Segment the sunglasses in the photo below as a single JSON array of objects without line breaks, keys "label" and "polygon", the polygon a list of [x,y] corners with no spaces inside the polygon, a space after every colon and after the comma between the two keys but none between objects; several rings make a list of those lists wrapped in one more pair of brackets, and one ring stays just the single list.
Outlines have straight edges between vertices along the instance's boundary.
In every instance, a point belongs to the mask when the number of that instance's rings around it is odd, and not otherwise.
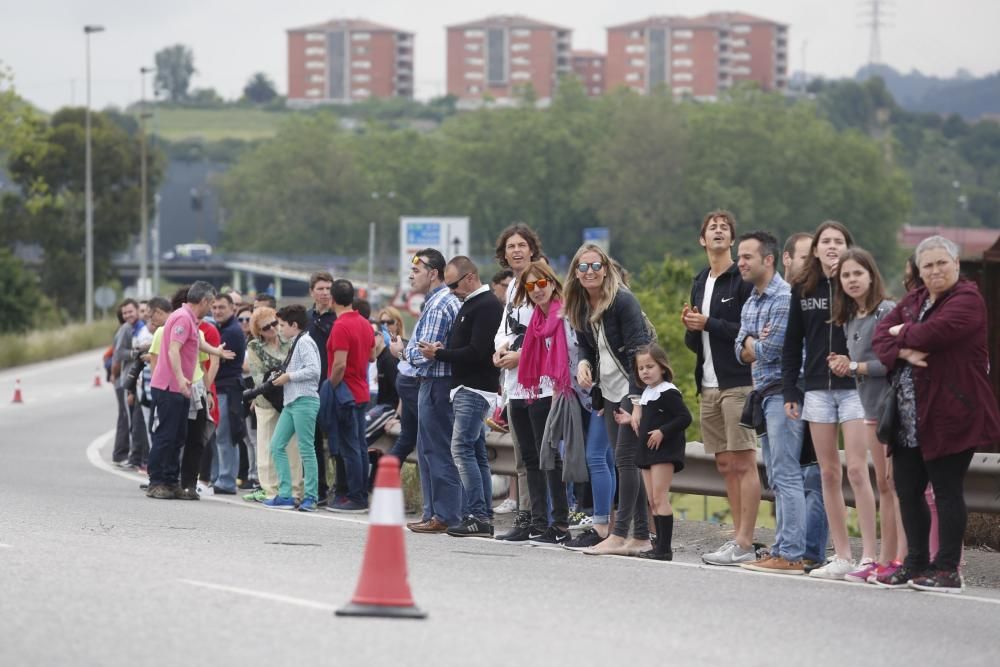
[{"label": "sunglasses", "polygon": [[250,317],[240,317],[239,316],[238,321],[242,323],[249,323],[251,319]]},{"label": "sunglasses", "polygon": [[604,266],[602,262],[598,261],[597,262],[585,263],[587,262],[582,262],[577,265],[577,271],[581,273],[587,273],[588,269],[592,270],[596,273],[601,271]]},{"label": "sunglasses", "polygon": [[532,292],[536,287],[540,289],[545,289],[550,283],[549,279],[542,278],[535,281],[526,281],[524,284],[527,292]]},{"label": "sunglasses", "polygon": [[394,320],[380,320],[379,324],[386,326],[392,326],[396,324]]},{"label": "sunglasses", "polygon": [[446,283],[446,287],[451,290],[455,290],[463,279],[467,277],[471,273],[466,273],[459,278],[455,281],[450,283]]},{"label": "sunglasses", "polygon": [[278,321],[274,321],[269,324],[265,325],[261,327],[261,331],[264,332],[268,331],[273,328],[276,328],[278,325]]},{"label": "sunglasses", "polygon": [[423,259],[418,255],[417,255],[412,258],[411,263],[415,266],[419,264],[423,264],[427,269],[433,268]]}]

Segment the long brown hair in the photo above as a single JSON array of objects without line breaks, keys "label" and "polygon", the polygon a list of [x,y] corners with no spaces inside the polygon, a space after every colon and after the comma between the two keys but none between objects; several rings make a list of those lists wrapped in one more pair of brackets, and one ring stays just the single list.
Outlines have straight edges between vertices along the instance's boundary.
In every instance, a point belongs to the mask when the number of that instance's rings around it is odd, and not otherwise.
[{"label": "long brown hair", "polygon": [[512,301],[515,306],[522,304],[528,300],[528,294],[525,284],[529,275],[536,275],[536,280],[540,278],[548,280],[554,287],[552,299],[563,301],[563,291],[561,282],[547,262],[543,260],[538,260],[530,263],[522,274],[518,281],[516,290]]},{"label": "long brown hair", "polygon": [[[566,280],[564,312],[572,327],[581,331],[586,330],[588,323],[598,322],[607,308],[613,303],[619,291],[624,285],[621,275],[614,265],[613,261],[600,246],[590,243],[585,243],[578,250],[573,257]],[[594,251],[600,258],[600,262],[604,265],[605,275],[601,288],[601,297],[596,307],[590,310],[589,319],[586,315],[589,305],[589,298],[577,275],[577,268],[583,254]]]},{"label": "long brown hair", "polygon": [[840,279],[840,268],[848,261],[854,261],[869,273],[871,281],[868,291],[864,299],[863,312],[871,314],[886,297],[884,282],[874,259],[869,252],[859,247],[853,247],[847,249],[841,257],[832,296],[832,321],[836,324],[841,326],[856,317],[859,311],[857,302],[846,294]]},{"label": "long brown hair", "polygon": [[842,223],[832,220],[827,220],[818,226],[813,236],[810,251],[810,258],[807,266],[793,279],[792,288],[799,288],[799,294],[803,296],[812,294],[816,289],[819,282],[824,276],[822,265],[815,253],[820,238],[823,232],[829,229],[833,229],[840,232],[844,237],[846,245],[848,249],[854,246],[854,240],[849,230]]},{"label": "long brown hair", "polygon": [[662,347],[655,343],[651,343],[637,348],[633,360],[634,371],[637,379],[638,377],[638,359],[640,355],[648,355],[662,368],[664,375],[664,379],[669,382],[673,382],[674,373],[669,361],[668,355]]}]

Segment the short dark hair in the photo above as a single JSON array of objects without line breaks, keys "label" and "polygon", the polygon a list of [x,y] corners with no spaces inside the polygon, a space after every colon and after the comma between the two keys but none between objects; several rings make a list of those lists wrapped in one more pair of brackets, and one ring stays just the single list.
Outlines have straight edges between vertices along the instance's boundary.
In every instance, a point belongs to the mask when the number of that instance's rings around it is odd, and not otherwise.
[{"label": "short dark hair", "polygon": [[355,290],[353,285],[349,280],[343,279],[338,279],[333,282],[331,293],[335,304],[342,306],[352,306],[354,300]]},{"label": "short dark hair", "polygon": [[166,313],[170,313],[173,309],[170,302],[167,299],[157,296],[150,299],[147,304],[150,311],[159,310]]},{"label": "short dark hair", "polygon": [[512,269],[506,268],[495,273],[491,280],[491,285],[497,285],[501,284],[504,280],[508,279],[513,279],[514,275]]},{"label": "short dark hair", "polygon": [[755,230],[744,234],[739,237],[738,242],[741,243],[747,240],[757,240],[760,245],[760,252],[762,259],[770,255],[777,263],[778,259],[778,243],[775,237],[768,232],[761,230]]},{"label": "short dark hair", "polygon": [[788,237],[784,245],[783,252],[791,255],[794,254],[795,247],[801,240],[805,239],[812,240],[812,234],[805,232],[797,232]]},{"label": "short dark hair", "polygon": [[223,300],[228,302],[232,306],[236,305],[234,301],[230,294],[225,292],[216,294],[215,300]]},{"label": "short dark hair", "polygon": [[700,238],[704,238],[705,231],[710,222],[718,218],[722,219],[729,227],[731,238],[736,238],[736,220],[734,214],[729,211],[722,209],[717,209],[707,213],[702,222],[700,233]]},{"label": "short dark hair", "polygon": [[131,305],[138,309],[138,303],[135,299],[131,298],[127,298],[122,301],[118,307],[119,312],[127,305]]},{"label": "short dark hair", "polygon": [[443,280],[443,274],[446,263],[445,259],[442,253],[436,249],[432,248],[425,248],[415,253],[415,256],[426,259],[425,263],[428,268],[437,271],[439,280]]},{"label": "short dark hair", "polygon": [[460,255],[452,258],[447,264],[454,266],[460,277],[463,274],[475,274],[478,279],[479,274],[478,269],[474,262],[467,256]]},{"label": "short dark hair", "polygon": [[311,274],[309,282],[309,289],[312,290],[317,282],[323,281],[333,283],[334,279],[330,273],[326,271],[318,271]]},{"label": "short dark hair", "polygon": [[502,231],[497,241],[495,252],[495,256],[500,266],[504,268],[509,268],[505,255],[505,250],[506,244],[510,237],[516,234],[522,236],[527,242],[531,251],[531,261],[536,261],[541,258],[543,250],[541,240],[535,231],[525,223],[518,222],[511,225]]},{"label": "short dark hair", "polygon": [[284,322],[297,325],[300,331],[305,331],[308,326],[308,317],[304,306],[300,304],[292,304],[282,308],[277,311],[277,317]]},{"label": "short dark hair", "polygon": [[371,305],[367,300],[360,298],[355,298],[353,302],[353,309],[361,315],[365,320],[370,320],[372,311]]},{"label": "short dark hair", "polygon": [[171,302],[172,310],[178,310],[183,304],[188,302],[188,295],[189,287],[179,287],[171,297]]},{"label": "short dark hair", "polygon": [[198,303],[207,298],[212,298],[216,296],[217,292],[214,286],[207,282],[203,281],[195,281],[188,289],[187,302],[193,304]]},{"label": "short dark hair", "polygon": [[254,298],[255,304],[262,304],[273,309],[277,308],[276,307],[276,301],[275,297],[267,293],[258,293]]}]

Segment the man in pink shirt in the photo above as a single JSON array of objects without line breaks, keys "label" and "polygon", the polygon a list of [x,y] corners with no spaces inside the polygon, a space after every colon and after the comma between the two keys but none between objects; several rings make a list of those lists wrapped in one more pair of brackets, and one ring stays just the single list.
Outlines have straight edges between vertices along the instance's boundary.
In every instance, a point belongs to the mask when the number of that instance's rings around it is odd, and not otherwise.
[{"label": "man in pink shirt", "polygon": [[152,443],[149,455],[148,471],[150,479],[146,496],[158,499],[172,499],[176,497],[180,470],[180,453],[186,439],[187,424],[192,380],[199,350],[225,358],[233,358],[233,353],[224,349],[224,345],[215,347],[203,342],[199,336],[198,321],[207,314],[216,295],[215,287],[205,282],[196,280],[188,290],[187,302],[171,314],[165,323],[160,358],[152,374],[151,389],[153,410]]}]

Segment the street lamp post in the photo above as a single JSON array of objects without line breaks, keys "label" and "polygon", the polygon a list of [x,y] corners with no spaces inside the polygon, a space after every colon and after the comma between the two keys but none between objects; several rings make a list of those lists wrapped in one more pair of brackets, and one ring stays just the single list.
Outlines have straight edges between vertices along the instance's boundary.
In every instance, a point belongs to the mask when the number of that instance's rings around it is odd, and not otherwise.
[{"label": "street lamp post", "polygon": [[[369,224],[368,265],[368,273],[367,277],[368,287],[368,298],[370,302],[374,299],[374,274],[375,252],[376,223],[372,220]],[[395,198],[396,194],[393,190],[386,193],[374,192],[371,193],[372,200],[379,201],[383,196],[391,200]]]},{"label": "street lamp post", "polygon": [[141,189],[140,214],[141,227],[140,238],[140,265],[138,293],[141,297],[150,297],[149,290],[148,261],[149,249],[148,193],[147,188],[147,149],[145,123],[147,116],[145,100],[145,86],[146,74],[153,72],[155,68],[142,66],[140,70],[141,83],[140,122],[139,126],[140,138],[140,185]]},{"label": "street lamp post", "polygon": [[86,49],[86,99],[85,122],[85,274],[85,305],[86,311],[85,320],[88,324],[93,322],[94,298],[93,212],[92,173],[91,120],[90,111],[91,103],[90,35],[104,30],[103,26],[91,25],[85,25],[84,29]]}]

